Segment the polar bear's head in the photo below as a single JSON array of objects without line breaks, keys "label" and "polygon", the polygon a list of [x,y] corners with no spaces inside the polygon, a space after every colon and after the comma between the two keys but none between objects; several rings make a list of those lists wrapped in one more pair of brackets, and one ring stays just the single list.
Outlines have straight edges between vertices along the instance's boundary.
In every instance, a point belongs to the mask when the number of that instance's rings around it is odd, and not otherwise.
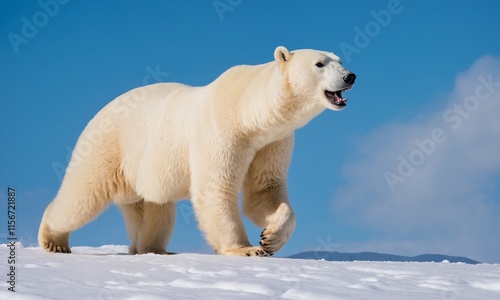
[{"label": "polar bear's head", "polygon": [[279,65],[280,71],[288,82],[292,94],[301,98],[305,101],[312,101],[327,108],[334,110],[342,110],[346,105],[347,98],[342,98],[342,92],[351,88],[355,81],[356,75],[343,67],[340,58],[336,55],[329,52],[314,50],[298,50],[290,52],[283,45],[276,48],[274,55],[276,61]]}]

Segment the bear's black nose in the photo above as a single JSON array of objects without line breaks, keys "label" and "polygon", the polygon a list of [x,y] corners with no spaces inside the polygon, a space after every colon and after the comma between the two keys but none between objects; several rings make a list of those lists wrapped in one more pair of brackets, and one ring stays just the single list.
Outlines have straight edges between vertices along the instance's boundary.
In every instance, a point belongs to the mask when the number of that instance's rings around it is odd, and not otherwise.
[{"label": "bear's black nose", "polygon": [[353,73],[349,73],[349,74],[343,77],[343,81],[347,84],[350,84],[348,85],[354,84],[356,77],[357,76]]}]

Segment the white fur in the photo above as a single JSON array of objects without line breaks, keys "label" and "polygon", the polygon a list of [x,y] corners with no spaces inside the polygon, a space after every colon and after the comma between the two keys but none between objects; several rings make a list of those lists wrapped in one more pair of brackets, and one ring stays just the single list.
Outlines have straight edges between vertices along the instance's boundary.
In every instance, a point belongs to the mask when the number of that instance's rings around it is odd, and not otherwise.
[{"label": "white fur", "polygon": [[[323,91],[346,89],[341,79],[349,72],[341,66],[339,58],[335,54],[313,50],[301,50],[290,53],[284,46],[275,49],[275,61],[257,66],[239,66],[229,69],[208,86],[194,87],[173,83],[160,83],[132,90],[112,101],[91,120],[79,138],[59,192],[44,214],[39,231],[39,242],[42,248],[52,252],[69,252],[69,234],[93,219],[112,201],[122,209],[132,243],[130,253],[164,253],[175,222],[175,201],[190,198],[201,228],[208,242],[217,253],[232,255],[268,255],[278,251],[287,241],[295,226],[295,216],[288,199],[286,181],[293,145],[293,131],[304,125],[326,108],[341,110],[326,99]],[[265,228],[262,235],[261,246],[252,247],[249,242],[238,210],[238,192],[243,191],[243,212],[258,226]],[[325,67],[319,69],[315,64],[319,61],[325,62]]]}]

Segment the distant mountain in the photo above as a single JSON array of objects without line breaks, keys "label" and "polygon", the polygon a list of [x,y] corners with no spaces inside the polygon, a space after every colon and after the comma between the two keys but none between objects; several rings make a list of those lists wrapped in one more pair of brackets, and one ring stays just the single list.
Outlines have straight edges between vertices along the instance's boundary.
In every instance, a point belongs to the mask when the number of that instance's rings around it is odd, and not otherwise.
[{"label": "distant mountain", "polygon": [[312,259],[319,260],[323,259],[329,261],[383,261],[406,262],[441,262],[446,260],[451,263],[458,263],[458,262],[470,264],[479,264],[480,262],[464,257],[457,257],[438,254],[425,254],[412,257],[396,255],[371,252],[349,253],[318,251],[306,251],[308,252],[303,252],[289,256],[287,258],[302,259]]}]

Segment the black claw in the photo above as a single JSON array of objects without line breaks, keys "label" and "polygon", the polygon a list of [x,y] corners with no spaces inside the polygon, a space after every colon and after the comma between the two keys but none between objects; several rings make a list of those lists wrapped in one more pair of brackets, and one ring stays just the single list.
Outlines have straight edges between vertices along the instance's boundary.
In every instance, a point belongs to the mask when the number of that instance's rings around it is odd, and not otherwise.
[{"label": "black claw", "polygon": [[246,256],[250,257],[252,255],[248,252],[247,251]]},{"label": "black claw", "polygon": [[266,255],[267,253],[269,257],[270,256],[274,255],[274,252],[269,250],[265,249],[265,246],[264,249],[266,251]]}]

